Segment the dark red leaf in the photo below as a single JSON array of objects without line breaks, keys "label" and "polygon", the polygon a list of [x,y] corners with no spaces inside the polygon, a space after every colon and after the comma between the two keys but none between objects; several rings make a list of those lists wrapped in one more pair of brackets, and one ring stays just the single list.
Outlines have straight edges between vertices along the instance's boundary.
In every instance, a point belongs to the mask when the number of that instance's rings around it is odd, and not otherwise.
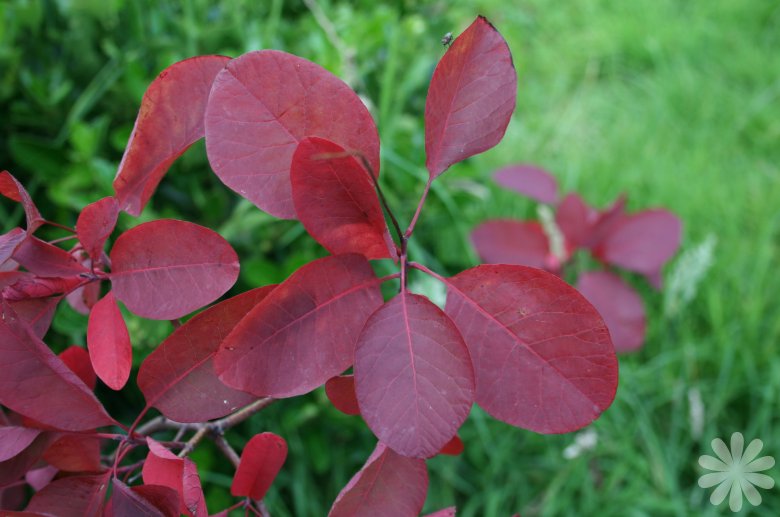
[{"label": "dark red leaf", "polygon": [[[10,301],[9,304],[19,317],[23,321],[28,325],[37,337],[42,338],[47,332],[55,311],[57,305],[60,299],[59,297],[53,297],[51,298],[33,298],[16,301]],[[18,271],[9,271],[5,272],[0,272],[0,292],[22,279],[30,279],[34,278],[32,274]]]},{"label": "dark red leaf", "polygon": [[150,85],[144,95],[136,122],[114,181],[114,187],[120,208],[135,216],[139,215],[170,166],[191,144],[204,137],[204,112],[213,81],[218,72],[224,68],[230,58],[222,56],[209,55],[194,57],[174,64],[165,69]]},{"label": "dark red leaf", "polygon": [[383,302],[378,280],[367,260],[362,255],[348,254],[322,258],[300,268],[247,314],[223,342],[215,358],[215,368],[221,380],[230,386],[261,396],[284,398],[304,394],[316,388],[351,365],[357,338],[366,320]]},{"label": "dark red leaf", "polygon": [[451,455],[456,456],[461,454],[464,449],[464,445],[462,441],[457,434],[448,442],[442,447],[438,454],[447,455]]},{"label": "dark red leaf", "polygon": [[45,450],[54,438],[53,433],[45,432],[37,435],[30,444],[16,454],[3,461],[0,461],[0,488],[7,486],[14,483],[25,476],[25,474],[39,459]]},{"label": "dark red leaf", "polygon": [[348,415],[356,415],[360,414],[357,398],[355,392],[354,375],[344,375],[331,378],[326,382],[325,387],[326,395],[336,409]]},{"label": "dark red leaf", "polygon": [[41,431],[37,429],[33,429],[17,426],[0,426],[0,462],[3,462],[15,456],[28,447],[35,439],[39,435]]},{"label": "dark red leaf", "polygon": [[51,465],[61,470],[69,472],[98,472],[102,470],[100,459],[100,439],[90,436],[69,434],[60,437],[44,452],[43,459]]},{"label": "dark red leaf", "polygon": [[129,378],[132,362],[132,350],[130,338],[125,322],[113,294],[109,291],[93,308],[89,316],[87,331],[87,343],[93,368],[98,377],[109,387],[114,390],[121,390]]},{"label": "dark red leaf", "polygon": [[216,76],[205,114],[206,147],[211,167],[225,184],[262,209],[277,217],[295,218],[289,173],[293,154],[299,141],[308,136],[317,136],[331,140],[347,150],[362,153],[378,175],[379,171],[379,138],[373,119],[359,97],[341,80],[318,65],[299,57],[276,50],[263,50],[247,53],[233,60]]},{"label": "dark red leaf", "polygon": [[456,513],[456,507],[452,506],[454,507],[449,507],[435,512],[427,515],[424,517],[455,517]]},{"label": "dark red leaf", "polygon": [[27,232],[18,227],[0,236],[0,264],[5,263],[14,253],[17,247],[27,236]]},{"label": "dark red leaf", "polygon": [[658,271],[674,254],[680,245],[682,227],[680,219],[666,209],[648,210],[625,216],[610,230],[594,251],[594,255],[611,264],[644,274],[650,275]]},{"label": "dark red leaf", "polygon": [[283,438],[272,433],[267,432],[254,435],[246,445],[241,455],[241,459],[235,474],[231,488],[231,495],[236,496],[245,496],[257,500],[263,499],[285,461],[287,454],[287,445]]},{"label": "dark red leaf", "polygon": [[0,319],[0,371],[5,372],[0,378],[0,403],[19,413],[56,428],[69,431],[90,430],[115,423],[89,389],[19,318],[6,302],[2,301]]},{"label": "dark red leaf", "polygon": [[368,259],[378,259],[395,257],[395,247],[389,233],[374,185],[367,172],[352,155],[328,158],[326,156],[344,154],[344,149],[337,144],[321,138],[312,137],[301,140],[293,156],[291,168],[292,194],[297,216],[310,235],[333,254],[350,253],[361,253]]},{"label": "dark red leaf", "polygon": [[626,283],[618,276],[612,273],[604,271],[596,271],[583,274],[578,279],[577,288],[594,306],[599,312],[607,325],[616,351],[621,352],[633,351],[641,347],[644,341],[646,324],[645,313],[642,300],[633,288]]},{"label": "dark red leaf", "polygon": [[374,313],[368,320],[359,338],[355,353],[355,384],[361,415],[380,441],[401,455],[424,458],[433,456],[450,440],[467,417],[474,399],[474,373],[467,348],[455,325],[439,308],[423,296],[402,292]]},{"label": "dark red leaf", "polygon": [[598,212],[587,205],[581,197],[577,194],[572,193],[567,195],[561,202],[558,207],[556,214],[556,222],[566,240],[568,253],[572,253],[577,248],[585,246],[590,237],[592,228],[598,218]]},{"label": "dark red leaf", "polygon": [[187,458],[180,458],[151,438],[147,437],[147,442],[150,449],[142,470],[144,484],[165,486],[176,490],[181,499],[180,511],[186,515],[198,517],[207,516],[205,501],[195,463]]},{"label": "dark red leaf", "polygon": [[514,264],[542,268],[547,264],[547,260],[550,250],[547,236],[539,223],[533,221],[493,220],[482,223],[472,232],[471,239],[482,261],[486,263],[497,264]]},{"label": "dark red leaf", "polygon": [[90,273],[73,255],[62,249],[34,237],[30,236],[18,245],[13,255],[13,259],[29,271],[37,275],[48,277],[62,277],[75,276]]},{"label": "dark red leaf", "polygon": [[217,299],[235,283],[239,272],[238,257],[227,241],[210,229],[189,222],[174,220],[158,220],[139,225],[124,233],[116,241],[111,252],[112,272],[110,276],[116,298],[124,303],[131,311],[140,316],[153,319],[177,319]]},{"label": "dark red leaf", "polygon": [[590,423],[612,403],[617,387],[617,361],[607,328],[596,310],[576,290],[554,275],[538,269],[521,266],[487,265],[470,269],[448,280],[447,312],[460,330],[469,349],[475,370],[477,389],[476,402],[494,417],[513,425],[541,433],[560,433],[572,431]]},{"label": "dark red leaf", "polygon": [[152,485],[144,485],[130,488],[114,477],[113,482],[113,491],[111,500],[112,512],[106,517],[179,517],[180,499],[177,491],[166,486]]},{"label": "dark red leaf", "polygon": [[376,517],[407,516],[418,515],[424,505],[428,484],[428,477],[425,461],[417,458],[410,458],[399,455],[380,442],[363,467],[340,492],[329,512],[329,517],[350,517],[358,515],[371,515]]},{"label": "dark red leaf", "polygon": [[26,509],[28,511],[44,513],[50,513],[59,517],[99,517],[102,513],[106,491],[111,473],[108,470],[105,474],[93,475],[85,475],[62,478],[52,482],[34,495]]},{"label": "dark red leaf", "polygon": [[94,390],[96,385],[97,377],[92,367],[88,351],[80,346],[74,346],[69,347],[59,354],[60,358],[66,366],[78,376],[90,390]]},{"label": "dark red leaf", "polygon": [[119,211],[119,207],[115,197],[106,197],[86,206],[79,215],[76,225],[77,238],[94,262],[100,261],[105,242],[113,231],[116,225]]},{"label": "dark red leaf", "polygon": [[0,194],[14,201],[21,203],[26,215],[27,232],[31,234],[40,226],[45,222],[28,193],[17,179],[7,171],[2,171],[0,174]]},{"label": "dark red leaf", "polygon": [[254,396],[225,386],[218,378],[214,370],[213,358],[223,340],[245,315],[271,292],[275,286],[267,286],[252,290],[222,302],[196,315],[176,330],[142,362],[138,375],[138,385],[143,393],[148,405],[158,408],[165,416],[179,422],[198,422],[222,417],[255,400]]},{"label": "dark red leaf", "polygon": [[67,277],[63,278],[51,277],[45,277],[25,275],[20,277],[17,281],[2,289],[2,297],[11,302],[39,298],[46,298],[58,294],[63,294],[69,292],[84,282],[84,278],[74,277]]},{"label": "dark red leaf", "polygon": [[480,16],[456,39],[437,65],[430,84],[426,102],[425,115],[426,166],[432,178],[437,177],[453,164],[491,148],[501,140],[514,110],[517,86],[517,79],[510,51],[503,37],[485,18]]},{"label": "dark red leaf", "polygon": [[523,195],[543,203],[554,204],[558,201],[558,187],[556,179],[552,174],[541,168],[531,165],[511,165],[503,168],[497,171],[494,176],[495,181],[500,185],[505,188],[513,190]]},{"label": "dark red leaf", "polygon": [[66,296],[67,303],[76,311],[84,315],[88,315],[92,307],[96,304],[100,297],[101,291],[101,281],[94,281],[75,289]]},{"label": "dark red leaf", "polygon": [[20,514],[14,510],[21,508],[26,500],[26,487],[20,484],[3,489],[0,489],[0,509],[6,510],[6,513],[2,513],[3,517],[9,517]]}]

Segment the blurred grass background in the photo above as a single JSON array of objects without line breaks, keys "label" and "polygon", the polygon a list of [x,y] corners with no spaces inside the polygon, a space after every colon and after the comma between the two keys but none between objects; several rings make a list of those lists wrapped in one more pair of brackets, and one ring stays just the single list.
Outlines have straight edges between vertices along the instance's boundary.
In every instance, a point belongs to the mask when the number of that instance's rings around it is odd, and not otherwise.
[{"label": "blurred grass background", "polygon": [[[445,32],[460,33],[478,13],[486,15],[508,40],[519,74],[518,107],[504,140],[496,149],[455,166],[438,181],[415,234],[414,257],[453,274],[477,262],[466,237],[472,227],[489,216],[533,216],[534,204],[496,189],[489,179],[493,169],[514,162],[535,162],[556,173],[565,190],[576,190],[598,207],[627,192],[631,210],[664,205],[684,219],[683,255],[668,268],[666,297],[637,282],[644,295],[650,321],[647,344],[639,353],[621,358],[620,388],[615,403],[593,426],[598,445],[569,460],[561,454],[576,436],[541,436],[497,422],[475,407],[461,434],[467,449],[461,457],[439,457],[429,461],[430,483],[426,512],[455,504],[462,516],[554,515],[651,516],[719,515],[729,510],[709,506],[709,492],[697,487],[699,455],[712,453],[708,442],[736,431],[765,442],[764,453],[780,457],[780,274],[780,4],[771,0],[658,0],[476,1],[318,2],[341,38],[342,49],[333,45],[302,1],[3,0],[0,4],[0,164],[23,180],[46,217],[70,225],[83,205],[112,193],[111,183],[146,86],[167,65],[195,54],[216,53],[233,56],[262,47],[282,49],[315,61],[342,77],[353,75],[353,85],[371,104],[382,137],[382,181],[399,218],[409,220],[425,179],[422,117],[428,79],[444,50],[439,40]],[[359,419],[336,413],[319,390],[309,396],[277,403],[228,437],[238,447],[255,432],[274,431],[287,438],[291,455],[266,500],[273,515],[324,515],[338,492],[370,453],[375,441]],[[209,170],[201,143],[176,162],[141,219],[182,217],[214,228],[230,240],[242,259],[241,279],[234,291],[281,280],[297,267],[324,252],[294,223],[274,220],[227,190]],[[206,446],[195,451],[212,513],[229,505],[230,467],[216,451]],[[85,318],[63,306],[47,339],[55,348],[84,341]],[[171,330],[167,325],[131,319],[137,362]],[[111,411],[128,422],[143,402],[137,391],[112,404]],[[757,509],[746,504],[741,514],[779,515],[780,497],[776,486]],[[2,202],[0,216],[5,231],[21,221],[20,207]],[[140,222],[123,216],[120,229]],[[778,466],[767,472],[780,482]]]}]

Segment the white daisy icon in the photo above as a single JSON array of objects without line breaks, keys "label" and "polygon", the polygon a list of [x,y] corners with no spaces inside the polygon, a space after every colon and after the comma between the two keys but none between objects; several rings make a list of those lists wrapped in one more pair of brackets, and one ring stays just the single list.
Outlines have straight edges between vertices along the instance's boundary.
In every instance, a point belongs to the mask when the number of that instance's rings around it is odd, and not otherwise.
[{"label": "white daisy icon", "polygon": [[774,458],[770,456],[757,457],[763,447],[763,442],[758,439],[753,439],[743,453],[744,439],[742,433],[736,432],[731,435],[731,445],[730,450],[720,438],[712,439],[711,446],[718,458],[707,455],[700,456],[698,463],[701,467],[715,472],[702,475],[697,482],[701,488],[708,488],[718,485],[711,494],[710,501],[713,505],[720,505],[729,493],[729,508],[734,512],[738,512],[742,507],[742,501],[743,495],[754,507],[761,504],[762,498],[756,487],[767,489],[773,488],[775,482],[770,476],[758,473],[772,468],[775,464]]}]

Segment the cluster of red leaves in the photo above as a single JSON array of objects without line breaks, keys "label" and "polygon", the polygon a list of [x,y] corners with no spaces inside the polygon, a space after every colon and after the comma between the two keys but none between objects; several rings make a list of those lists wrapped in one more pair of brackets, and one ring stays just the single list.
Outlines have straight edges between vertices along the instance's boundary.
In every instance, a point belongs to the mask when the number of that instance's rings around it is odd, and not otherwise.
[{"label": "cluster of red leaves", "polygon": [[[256,51],[239,57],[203,56],[176,63],[160,74],[147,91],[114,183],[115,195],[85,207],[73,231],[78,243],[68,251],[33,236],[44,221],[21,185],[8,172],[0,175],[0,193],[24,205],[28,226],[0,237],[3,291],[0,325],[0,403],[11,411],[0,416],[0,487],[21,487],[24,480],[37,491],[26,508],[28,513],[66,515],[207,515],[197,468],[181,444],[157,441],[139,423],[151,407],[182,426],[235,415],[258,402],[301,395],[323,386],[336,407],[360,415],[379,440],[376,450],[334,501],[330,515],[417,515],[423,506],[428,482],[425,460],[437,454],[456,454],[464,448],[456,434],[475,402],[501,421],[542,433],[565,433],[589,424],[611,404],[617,387],[617,363],[609,334],[598,312],[577,291],[551,273],[520,265],[478,266],[448,279],[407,258],[407,245],[432,181],[454,164],[494,146],[502,138],[515,106],[516,76],[508,46],[496,29],[481,16],[452,44],[435,69],[425,106],[425,138],[429,181],[410,225],[403,232],[379,189],[379,138],[373,119],[357,95],[340,80],[313,62],[279,51]],[[228,243],[211,230],[184,221],[164,220],[140,224],[117,237],[108,255],[102,251],[121,211],[138,216],[173,161],[204,135],[210,165],[226,185],[276,217],[296,218],[331,255],[303,266],[281,284],[257,288],[208,307],[179,327],[142,362],[137,380],[147,404],[129,428],[113,420],[93,393],[95,375],[112,389],[122,389],[131,373],[132,346],[118,303],[144,318],[176,320],[220,298],[238,276],[238,258]],[[252,438],[243,451],[230,492],[249,501],[262,498],[287,457],[284,439],[265,432]],[[43,341],[54,308],[63,298],[89,314],[87,345],[56,356]],[[428,273],[445,284],[449,294],[444,310],[405,286],[408,267]],[[388,258],[400,264],[400,273],[378,279],[369,261]],[[400,294],[385,302],[379,285],[400,278]],[[122,462],[135,447],[149,448],[144,461],[129,466]],[[111,461],[101,457],[101,440],[119,440]],[[144,484],[130,487],[132,472],[140,468]],[[122,428],[126,434],[97,433],[107,425]],[[392,237],[383,212],[391,219],[397,242]],[[219,439],[223,428],[210,428]]]},{"label": "cluster of red leaves", "polygon": [[[629,214],[625,212],[626,197],[621,195],[607,210],[599,211],[591,207],[576,193],[571,193],[560,199],[556,180],[549,172],[529,164],[504,167],[495,173],[495,181],[504,188],[515,191],[539,202],[554,206],[556,211],[552,230],[535,221],[520,221],[507,219],[491,220],[481,224],[472,232],[472,240],[482,260],[492,264],[518,264],[541,268],[561,276],[578,250],[586,250],[603,266],[602,270],[585,272],[579,275],[576,287],[599,311],[607,324],[616,350],[622,352],[635,351],[644,344],[646,321],[644,305],[638,293],[614,271],[615,267],[639,273],[659,290],[662,282],[661,269],[680,247],[682,225],[678,217],[666,209],[651,209]],[[560,249],[556,249],[552,241],[557,237],[561,238]]]}]

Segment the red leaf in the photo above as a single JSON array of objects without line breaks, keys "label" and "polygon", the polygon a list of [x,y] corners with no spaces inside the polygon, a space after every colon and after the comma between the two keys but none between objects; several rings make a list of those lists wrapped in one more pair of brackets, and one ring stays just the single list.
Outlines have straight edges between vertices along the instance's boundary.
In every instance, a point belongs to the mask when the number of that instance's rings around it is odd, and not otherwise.
[{"label": "red leaf", "polygon": [[92,365],[97,376],[109,387],[114,390],[121,390],[129,378],[132,362],[132,350],[130,338],[125,322],[113,294],[109,291],[93,308],[89,316],[87,331],[87,344]]},{"label": "red leaf", "polygon": [[5,263],[14,253],[17,247],[27,236],[27,232],[18,227],[0,236],[0,264]]},{"label": "red leaf", "polygon": [[221,380],[230,386],[261,396],[284,398],[304,394],[316,388],[351,365],[356,341],[365,321],[383,302],[378,280],[366,259],[362,255],[349,254],[322,258],[300,268],[247,314],[223,342],[215,358],[215,368]]},{"label": "red leaf", "polygon": [[454,507],[449,507],[435,512],[427,515],[424,517],[455,517],[456,513],[456,507],[452,506]]},{"label": "red leaf", "polygon": [[3,462],[17,455],[31,444],[40,433],[41,431],[37,429],[33,429],[17,426],[0,426],[0,462]]},{"label": "red leaf", "polygon": [[102,470],[100,459],[100,440],[92,436],[76,435],[65,435],[58,438],[43,454],[43,459],[51,465],[61,470],[69,472],[98,472]]},{"label": "red leaf", "polygon": [[331,378],[326,382],[325,387],[326,395],[336,409],[348,415],[356,415],[360,414],[357,398],[355,392],[354,375],[344,375]]},{"label": "red leaf", "polygon": [[59,471],[58,469],[49,465],[38,468],[32,469],[26,472],[24,477],[26,482],[36,491],[40,491],[52,481]]},{"label": "red leaf", "polygon": [[472,233],[471,238],[478,253],[483,262],[495,264],[513,264],[541,268],[545,267],[549,249],[548,239],[539,223],[533,221],[493,220],[479,224]]},{"label": "red leaf", "polygon": [[54,278],[25,275],[20,277],[16,282],[2,289],[2,296],[10,302],[19,301],[37,298],[46,298],[58,294],[63,294],[69,292],[79,285],[83,283],[84,279],[78,277]]},{"label": "red leaf", "polygon": [[554,204],[558,201],[558,187],[556,179],[553,175],[541,168],[531,165],[511,165],[503,168],[496,172],[494,176],[495,181],[502,187],[513,190],[523,195],[543,203]]},{"label": "red leaf", "polygon": [[89,389],[40,339],[33,335],[29,328],[23,323],[6,302],[2,301],[0,319],[0,371],[5,372],[0,378],[0,403],[19,413],[56,428],[69,431],[84,431],[115,423]]},{"label": "red leaf", "polygon": [[76,311],[84,315],[88,315],[91,309],[99,300],[101,292],[101,281],[94,281],[75,289],[66,296],[67,303]]},{"label": "red leaf", "polygon": [[206,506],[195,463],[187,458],[179,458],[163,446],[148,436],[147,443],[150,449],[142,470],[144,484],[165,486],[176,490],[181,499],[180,511],[186,515],[198,517],[207,515]]},{"label": "red leaf", "polygon": [[112,197],[106,197],[86,206],[79,215],[76,225],[77,236],[80,242],[94,262],[100,261],[105,242],[115,228],[118,216],[119,208],[116,198]]},{"label": "red leaf", "polygon": [[561,202],[558,207],[556,214],[556,222],[567,242],[567,249],[570,255],[577,248],[585,246],[590,237],[592,228],[598,218],[598,213],[586,204],[582,198],[577,194],[572,193],[567,195]]},{"label": "red leaf", "polygon": [[188,222],[175,220],[158,220],[139,225],[124,233],[116,241],[111,252],[112,272],[110,276],[115,296],[137,315],[152,319],[177,319],[217,299],[235,283],[239,270],[238,257],[229,244],[217,233],[207,228]]},{"label": "red leaf", "polygon": [[620,225],[625,218],[625,206],[627,201],[625,195],[621,195],[610,207],[603,211],[597,213],[597,217],[590,230],[590,234],[584,245],[592,249],[596,247]]},{"label": "red leaf", "polygon": [[254,435],[246,445],[241,455],[241,459],[232,483],[231,492],[232,496],[245,496],[257,500],[263,499],[285,461],[287,454],[287,445],[283,438],[269,432]]},{"label": "red leaf", "polygon": [[439,308],[423,296],[402,292],[374,313],[368,320],[359,338],[355,353],[355,384],[361,415],[380,441],[401,455],[424,458],[433,456],[450,440],[467,417],[474,399],[474,373],[467,348],[457,328]]},{"label": "red leaf", "polygon": [[573,431],[591,422],[612,403],[617,387],[617,362],[607,328],[598,313],[576,290],[554,275],[538,269],[521,266],[493,265],[472,268],[448,280],[447,312],[460,330],[469,349],[475,370],[477,389],[476,402],[495,418],[516,426],[542,433],[560,433]]},{"label": "red leaf", "polygon": [[59,517],[97,517],[101,515],[104,503],[105,495],[111,472],[107,472],[99,475],[87,475],[67,477],[53,481],[34,495],[25,511],[51,513]]},{"label": "red leaf", "polygon": [[45,222],[28,193],[17,179],[7,171],[2,171],[0,174],[0,194],[14,201],[21,203],[25,212],[26,218],[27,232],[31,234]]},{"label": "red leaf", "polygon": [[479,16],[452,44],[435,69],[429,88],[425,110],[425,129],[426,165],[432,178],[437,177],[453,164],[491,148],[501,140],[514,110],[517,86],[517,79],[510,51],[503,37],[484,17]]},{"label": "red leaf", "polygon": [[417,458],[410,458],[399,455],[380,442],[365,464],[342,490],[336,499],[329,513],[329,517],[351,517],[357,515],[372,515],[376,517],[418,515],[424,505],[428,484],[428,477],[425,461]]},{"label": "red leaf", "polygon": [[600,243],[594,251],[596,256],[611,264],[644,274],[650,275],[659,270],[674,254],[680,245],[682,225],[679,219],[669,211],[661,209],[648,210],[625,216],[611,230]]},{"label": "red leaf", "polygon": [[438,454],[456,456],[462,453],[464,449],[464,445],[462,441],[457,434],[439,450]]},{"label": "red leaf", "polygon": [[[25,473],[36,463],[53,439],[53,433],[44,432],[39,434],[24,448],[14,455],[3,461],[0,461],[0,488],[7,486],[14,483],[25,476]],[[10,448],[6,450],[9,453],[14,449]]]},{"label": "red leaf", "polygon": [[[28,325],[37,337],[42,338],[47,332],[60,298],[56,297],[53,298],[33,298],[16,301],[10,301],[9,304],[19,317],[23,321]],[[22,279],[30,279],[35,278],[30,273],[15,271],[0,272],[0,292]]]},{"label": "red leaf", "polygon": [[90,272],[74,257],[66,251],[53,245],[31,236],[30,236],[19,244],[13,255],[13,259],[29,271],[37,275],[48,277],[61,277],[76,276]]},{"label": "red leaf", "polygon": [[92,367],[88,351],[80,346],[74,346],[69,347],[59,354],[60,358],[66,366],[78,376],[90,390],[94,390],[96,385],[97,377]]},{"label": "red leaf", "polygon": [[335,155],[345,152],[342,147],[325,139],[313,137],[301,140],[293,156],[291,168],[292,194],[297,216],[310,235],[333,254],[350,253],[361,253],[368,259],[394,258],[395,247],[389,233],[374,185],[367,171],[351,156],[326,158],[328,154]]},{"label": "red leaf", "polygon": [[607,325],[616,351],[621,352],[626,352],[639,349],[644,342],[646,323],[644,307],[642,300],[636,292],[618,276],[612,273],[604,271],[587,272],[580,276],[577,283],[577,288],[594,306],[599,312]]},{"label": "red leaf", "polygon": [[179,422],[199,422],[221,417],[255,400],[254,396],[225,386],[218,378],[214,370],[213,358],[223,340],[245,315],[271,292],[275,286],[267,286],[252,290],[222,302],[196,315],[176,330],[142,362],[138,375],[138,385],[143,393],[148,405],[156,407],[167,417]]},{"label": "red leaf", "polygon": [[318,65],[297,56],[274,50],[249,52],[233,60],[216,77],[209,99],[205,117],[206,146],[209,160],[214,171],[226,185],[264,210],[279,218],[295,218],[289,173],[293,154],[299,141],[308,135],[326,138],[348,150],[362,153],[378,176],[379,170],[379,138],[373,119],[359,97],[342,81]]},{"label": "red leaf", "polygon": [[179,517],[180,499],[177,491],[166,486],[152,485],[144,485],[130,488],[119,480],[114,477],[111,502],[112,511],[108,517]]},{"label": "red leaf", "polygon": [[230,58],[222,56],[209,55],[195,57],[178,62],[165,69],[150,85],[144,95],[136,122],[114,181],[114,187],[120,208],[135,216],[139,215],[170,166],[191,144],[204,137],[204,112],[213,81],[219,71],[223,69]]}]

